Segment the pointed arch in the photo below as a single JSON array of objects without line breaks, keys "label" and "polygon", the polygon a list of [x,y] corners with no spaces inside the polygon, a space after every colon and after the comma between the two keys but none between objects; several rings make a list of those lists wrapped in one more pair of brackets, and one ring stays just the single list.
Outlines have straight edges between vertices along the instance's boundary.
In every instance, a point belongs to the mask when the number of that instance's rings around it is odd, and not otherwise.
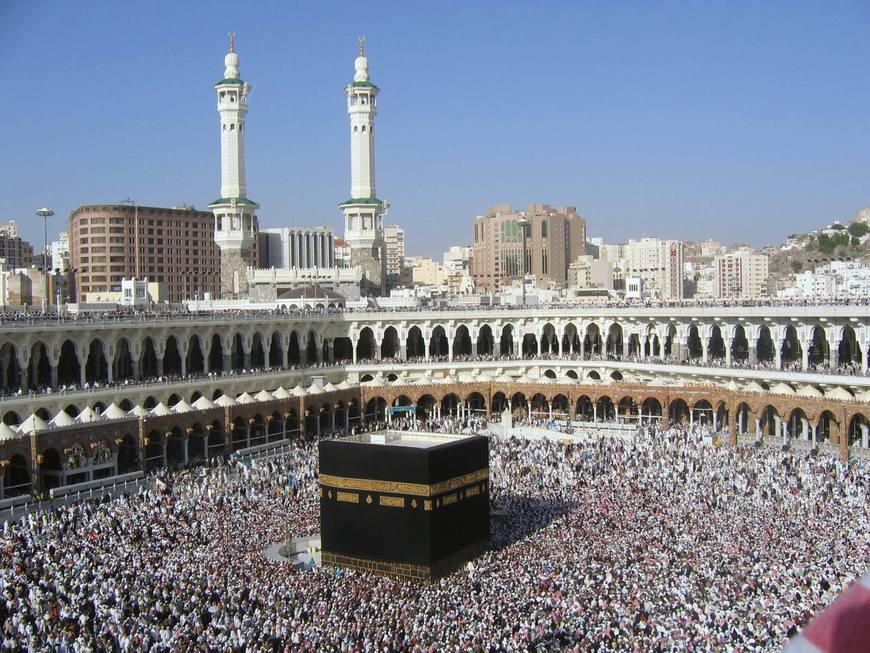
[{"label": "pointed arch", "polygon": [[411,360],[425,358],[426,354],[426,346],[419,326],[414,325],[408,330],[408,334],[406,340],[406,356],[407,360]]},{"label": "pointed arch", "polygon": [[371,328],[367,326],[360,331],[357,339],[356,350],[356,358],[358,363],[375,359],[375,341],[373,332]]},{"label": "pointed arch", "polygon": [[443,326],[439,325],[434,328],[430,337],[429,346],[429,354],[430,358],[443,358],[448,356],[449,352],[448,342],[445,330]]},{"label": "pointed arch", "polygon": [[466,325],[459,325],[455,331],[453,340],[452,353],[454,360],[458,357],[466,357],[471,356],[472,351],[471,340],[468,328]]},{"label": "pointed arch", "polygon": [[[287,353],[288,361],[288,365],[295,366],[299,366],[301,362],[301,351],[299,337],[298,331],[294,330],[290,332],[288,339],[288,348]],[[348,359],[353,358],[350,355]]]},{"label": "pointed arch", "polygon": [[795,326],[790,324],[786,327],[781,345],[781,365],[784,367],[789,364],[800,362],[802,360],[803,350],[800,343]]},{"label": "pointed arch", "polygon": [[62,343],[60,351],[60,358],[58,366],[58,383],[65,385],[79,385],[81,378],[81,366],[75,345],[71,340],[67,339]]},{"label": "pointed arch", "polygon": [[499,343],[499,352],[502,357],[507,356],[509,357],[514,355],[514,327],[510,324],[505,324],[502,328]]},{"label": "pointed arch", "polygon": [[586,327],[584,339],[584,350],[587,355],[598,356],[602,354],[602,338],[600,328],[596,322],[591,322]]},{"label": "pointed arch", "polygon": [[41,341],[36,341],[31,347],[28,383],[31,388],[47,387],[51,386],[51,367],[50,365],[47,346]]},{"label": "pointed arch", "polygon": [[233,337],[230,354],[230,369],[238,371],[243,370],[245,366],[245,360],[244,343],[242,334],[237,332]]},{"label": "pointed arch", "polygon": [[720,325],[713,325],[710,332],[710,336],[708,346],[708,358],[712,360],[723,360],[726,355],[726,349],[724,340],[722,336]]},{"label": "pointed arch", "polygon": [[396,328],[391,325],[386,328],[381,342],[381,359],[395,359],[399,356],[400,348],[398,332]]},{"label": "pointed arch", "polygon": [[492,356],[494,352],[494,341],[492,329],[488,324],[483,324],[478,331],[477,344],[477,348],[476,346],[478,356]]},{"label": "pointed arch", "polygon": [[134,378],[134,373],[133,360],[129,340],[125,337],[120,337],[115,345],[115,354],[112,362],[113,370],[113,376],[116,381],[120,381]]},{"label": "pointed arch", "polygon": [[194,334],[189,337],[187,351],[185,361],[186,372],[189,374],[200,374],[205,372],[205,361],[200,342],[200,337]]},{"label": "pointed arch", "polygon": [[266,367],[265,350],[261,334],[258,332],[253,333],[250,356],[250,367],[253,369],[262,369]]},{"label": "pointed arch", "polygon": [[622,325],[617,322],[614,322],[609,326],[606,344],[606,353],[608,358],[617,359],[621,358],[623,355],[623,344],[624,334]]},{"label": "pointed arch", "polygon": [[175,335],[171,335],[166,338],[163,362],[163,371],[165,375],[173,377],[180,376],[182,371],[180,350],[177,339]]},{"label": "pointed arch", "polygon": [[140,361],[140,371],[142,379],[150,379],[159,376],[156,349],[152,336],[146,336],[142,341]]},{"label": "pointed arch", "polygon": [[749,352],[749,345],[744,326],[739,323],[734,329],[731,344],[731,360],[740,362],[748,360]]},{"label": "pointed arch", "polygon": [[756,357],[759,362],[773,362],[775,355],[775,348],[769,327],[766,325],[761,325],[758,332],[758,336],[756,340]]},{"label": "pointed arch", "polygon": [[695,324],[691,324],[688,330],[686,343],[688,356],[688,360],[697,360],[701,358],[703,353],[703,348],[701,339],[699,333],[699,327]]},{"label": "pointed arch", "polygon": [[267,362],[270,369],[279,369],[283,367],[283,347],[279,331],[273,331],[270,337],[269,357]]}]

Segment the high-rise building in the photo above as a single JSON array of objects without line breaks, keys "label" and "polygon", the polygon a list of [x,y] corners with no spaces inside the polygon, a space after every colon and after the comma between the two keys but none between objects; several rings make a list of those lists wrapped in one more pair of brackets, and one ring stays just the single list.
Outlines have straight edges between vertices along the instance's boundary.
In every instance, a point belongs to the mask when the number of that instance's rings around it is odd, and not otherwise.
[{"label": "high-rise building", "polygon": [[259,268],[293,269],[308,268],[336,268],[334,237],[332,229],[324,226],[310,228],[270,228],[260,229],[258,234],[260,263]]},{"label": "high-rise building", "polygon": [[221,149],[221,196],[208,205],[214,214],[215,223],[214,238],[221,252],[220,263],[221,297],[226,298],[240,298],[247,294],[246,268],[256,265],[257,257],[257,220],[255,212],[259,205],[247,197],[244,154],[245,123],[251,86],[240,78],[238,66],[239,58],[234,49],[234,35],[230,35],[229,53],[225,57],[225,69],[223,78],[214,85],[217,95],[217,108],[220,117]]},{"label": "high-rise building", "polygon": [[141,278],[166,284],[169,301],[180,301],[208,292],[213,294],[220,290],[220,251],[215,243],[214,214],[187,208],[134,207],[127,205],[84,205],[70,213],[69,230],[70,264],[75,273],[76,297],[84,299],[86,293],[120,292],[122,278]]},{"label": "high-rise building", "polygon": [[613,264],[607,260],[595,259],[591,254],[578,256],[569,266],[569,286],[578,289],[598,289],[613,290]]},{"label": "high-rise building", "polygon": [[477,287],[487,292],[497,292],[526,275],[532,275],[538,288],[553,284],[564,288],[568,283],[568,266],[579,256],[585,254],[586,234],[586,221],[577,214],[574,207],[551,207],[545,204],[534,204],[526,207],[526,212],[516,212],[508,205],[498,205],[491,207],[486,214],[475,219],[473,237],[472,276]]},{"label": "high-rise building", "polygon": [[657,296],[663,299],[683,299],[683,276],[684,258],[682,241],[653,238],[643,238],[639,240],[630,240],[623,247],[626,277],[633,276],[642,278],[645,297]]},{"label": "high-rise building", "polygon": [[355,61],[355,72],[353,82],[346,87],[347,109],[350,120],[351,160],[351,197],[338,206],[344,211],[345,228],[344,239],[351,249],[351,266],[359,266],[363,273],[362,289],[364,294],[378,295],[386,292],[387,257],[382,220],[388,204],[376,196],[375,176],[374,123],[377,112],[377,96],[380,89],[369,80],[368,62],[364,49],[364,39],[360,38],[359,54]]},{"label": "high-rise building", "polygon": [[11,220],[4,222],[0,223],[0,236],[11,238],[15,238],[19,237],[19,232],[17,224],[15,220]]},{"label": "high-rise building", "polygon": [[397,225],[384,225],[384,237],[386,253],[386,263],[387,283],[388,287],[395,287],[398,283],[404,267],[405,251],[405,231]]},{"label": "high-rise building", "polygon": [[69,260],[70,254],[68,232],[64,231],[58,234],[58,239],[50,244],[51,258],[51,269],[56,271],[67,272],[70,268]]},{"label": "high-rise building", "polygon": [[334,251],[336,267],[341,268],[351,268],[351,249],[344,239],[340,238],[334,238]]},{"label": "high-rise building", "polygon": [[415,285],[439,285],[444,283],[444,272],[441,264],[429,257],[419,256],[408,257],[409,264],[410,262],[412,283]]},{"label": "high-rise building", "polygon": [[[34,251],[32,245],[18,236],[17,227],[13,221],[5,224],[8,225],[13,225],[14,229],[6,230],[0,227],[0,259],[5,259],[8,269],[14,269],[25,268],[31,266],[34,262]],[[40,262],[42,257],[40,252]]]},{"label": "high-rise building", "polygon": [[748,250],[743,250],[733,253],[717,256],[713,262],[715,296],[721,298],[758,298],[766,294],[766,284],[769,273],[769,261],[767,255],[755,253]]}]

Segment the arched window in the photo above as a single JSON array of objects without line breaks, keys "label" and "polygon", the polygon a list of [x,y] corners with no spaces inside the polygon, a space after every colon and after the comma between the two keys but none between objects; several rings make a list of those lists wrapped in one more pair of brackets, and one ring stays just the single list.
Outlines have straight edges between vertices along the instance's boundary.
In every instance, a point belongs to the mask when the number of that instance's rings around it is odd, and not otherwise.
[{"label": "arched window", "polygon": [[546,220],[541,221],[541,234],[542,238],[544,238],[548,237],[548,224]]},{"label": "arched window", "polygon": [[362,133],[363,132],[366,132],[366,127],[364,124],[361,128]]},{"label": "arched window", "polygon": [[357,133],[358,129],[359,128],[355,125],[353,128],[353,132],[356,133]]}]

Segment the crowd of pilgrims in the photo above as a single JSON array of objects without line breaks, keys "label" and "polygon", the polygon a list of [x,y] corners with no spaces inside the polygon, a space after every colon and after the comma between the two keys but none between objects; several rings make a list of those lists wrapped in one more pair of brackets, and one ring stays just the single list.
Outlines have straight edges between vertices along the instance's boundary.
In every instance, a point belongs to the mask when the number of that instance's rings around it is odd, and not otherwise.
[{"label": "crowd of pilgrims", "polygon": [[246,462],[236,461],[166,473],[154,489],[115,499],[65,506],[6,524],[0,539],[0,649],[12,651],[708,651],[776,651],[844,588],[866,572],[870,561],[869,465],[766,448],[706,446],[697,430],[645,428],[633,441],[608,438],[584,442],[490,438],[492,550],[448,577],[428,585],[337,569],[294,570],[289,563],[270,561],[263,552],[272,542],[319,532],[316,442],[301,443],[280,457]]}]

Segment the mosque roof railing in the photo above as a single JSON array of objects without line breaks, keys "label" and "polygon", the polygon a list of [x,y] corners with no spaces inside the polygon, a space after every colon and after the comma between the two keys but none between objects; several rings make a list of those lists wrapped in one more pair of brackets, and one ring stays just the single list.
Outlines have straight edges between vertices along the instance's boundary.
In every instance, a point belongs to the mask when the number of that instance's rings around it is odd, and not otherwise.
[{"label": "mosque roof railing", "polygon": [[211,202],[208,206],[229,205],[234,203],[238,205],[258,206],[258,204],[252,200],[244,197],[240,198],[219,198]]},{"label": "mosque roof railing", "polygon": [[381,200],[375,197],[369,197],[367,198],[351,198],[339,204],[339,206],[364,204],[362,205],[378,205],[383,204],[383,200]]}]

